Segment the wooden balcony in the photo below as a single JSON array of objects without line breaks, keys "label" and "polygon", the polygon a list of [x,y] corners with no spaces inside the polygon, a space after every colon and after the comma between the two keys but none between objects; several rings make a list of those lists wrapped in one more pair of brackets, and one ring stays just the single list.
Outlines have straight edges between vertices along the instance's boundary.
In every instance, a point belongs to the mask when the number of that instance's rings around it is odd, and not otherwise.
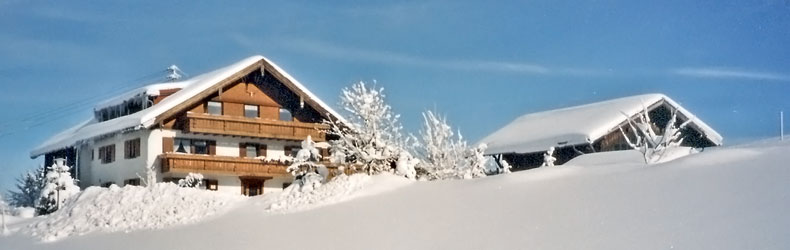
[{"label": "wooden balcony", "polygon": [[326,132],[329,128],[326,124],[279,121],[263,119],[224,116],[203,114],[199,113],[187,113],[185,131],[188,132],[239,136],[293,140],[304,140],[309,134],[314,141],[326,141]]},{"label": "wooden balcony", "polygon": [[271,163],[258,159],[254,159],[235,157],[204,155],[200,155],[173,153],[165,153],[160,156],[162,164],[161,169],[162,173],[174,172],[175,173],[186,173],[193,172],[197,173],[226,175],[243,176],[267,177],[284,176],[291,176],[286,171],[287,166],[279,163]]}]

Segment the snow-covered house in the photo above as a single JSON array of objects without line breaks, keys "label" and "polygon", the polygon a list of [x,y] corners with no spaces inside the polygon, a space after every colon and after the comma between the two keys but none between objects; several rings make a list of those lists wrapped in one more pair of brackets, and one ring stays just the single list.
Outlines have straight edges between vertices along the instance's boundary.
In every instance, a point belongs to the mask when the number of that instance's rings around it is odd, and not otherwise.
[{"label": "snow-covered house", "polygon": [[543,154],[551,147],[555,148],[556,164],[561,164],[581,154],[588,153],[631,149],[624,138],[620,128],[624,129],[625,134],[631,134],[627,116],[636,117],[644,110],[648,109],[648,115],[661,132],[671,118],[673,110],[677,110],[677,125],[692,118],[692,121],[682,130],[683,138],[682,146],[701,148],[722,145],[722,136],[679,104],[663,94],[646,94],[615,99],[583,105],[523,115],[500,129],[485,137],[481,142],[489,145],[485,153],[496,158],[501,157],[517,169],[526,169],[540,166],[544,162]]},{"label": "snow-covered house", "polygon": [[183,81],[148,85],[100,103],[94,107],[94,117],[74,127],[59,133],[31,151],[30,156],[34,158],[44,155],[46,165],[50,165],[53,158],[66,158],[73,168],[81,186],[141,184],[148,168],[154,167],[158,181],[170,181],[185,177],[189,173],[201,173],[204,177],[204,187],[213,190],[255,195],[270,191],[280,190],[294,179],[285,171],[290,157],[298,150],[301,141],[310,135],[322,149],[322,154],[326,154],[327,126],[321,122],[327,118],[342,122],[343,118],[277,65],[262,56],[253,56],[230,65]]}]

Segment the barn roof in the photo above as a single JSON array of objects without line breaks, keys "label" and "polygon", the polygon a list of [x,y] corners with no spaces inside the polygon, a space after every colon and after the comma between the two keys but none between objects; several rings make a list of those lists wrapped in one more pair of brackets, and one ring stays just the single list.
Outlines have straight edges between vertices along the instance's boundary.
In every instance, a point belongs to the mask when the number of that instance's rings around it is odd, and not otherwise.
[{"label": "barn roof", "polygon": [[282,83],[303,98],[305,102],[322,114],[345,123],[344,119],[335,111],[321,100],[298,81],[271,61],[263,56],[255,55],[244,59],[230,65],[180,82],[156,84],[123,94],[117,98],[112,98],[97,105],[99,107],[125,99],[132,95],[138,94],[142,91],[147,91],[152,88],[176,86],[182,87],[181,90],[165,98],[160,102],[144,110],[128,115],[101,122],[93,118],[87,120],[75,126],[60,132],[32,150],[29,154],[32,158],[54,151],[72,146],[81,141],[118,132],[152,127],[162,120],[164,115],[177,109],[184,103],[197,96],[230,81],[234,81],[241,76],[264,67],[268,71],[282,77]]},{"label": "barn roof", "polygon": [[649,107],[663,103],[678,110],[679,118],[690,117],[694,120],[687,126],[697,130],[716,145],[721,145],[723,140],[721,135],[676,102],[663,94],[644,94],[571,107],[529,114],[519,117],[507,125],[482,139],[480,142],[489,145],[486,154],[519,153],[525,153],[545,151],[550,147],[557,147],[590,143],[615,130],[622,124],[627,121],[625,114],[633,116],[642,111],[645,106]]}]

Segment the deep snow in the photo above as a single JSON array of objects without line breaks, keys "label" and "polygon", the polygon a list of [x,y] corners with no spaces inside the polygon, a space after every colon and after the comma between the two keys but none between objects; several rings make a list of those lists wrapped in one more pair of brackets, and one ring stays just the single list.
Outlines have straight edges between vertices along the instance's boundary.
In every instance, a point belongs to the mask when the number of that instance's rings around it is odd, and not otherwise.
[{"label": "deep snow", "polygon": [[[52,243],[40,243],[35,239],[18,233],[0,240],[1,249],[238,249],[265,248],[310,249],[790,249],[790,197],[790,142],[713,149],[665,163],[646,165],[640,163],[586,166],[567,165],[541,168],[481,179],[425,182],[402,185],[382,184],[378,187],[397,187],[387,192],[382,192],[308,210],[282,214],[268,211],[274,196],[248,198],[228,212],[194,224],[154,230],[97,234],[73,237]],[[28,220],[11,225],[17,227],[32,223]],[[377,182],[372,181],[364,188],[375,187]]]}]

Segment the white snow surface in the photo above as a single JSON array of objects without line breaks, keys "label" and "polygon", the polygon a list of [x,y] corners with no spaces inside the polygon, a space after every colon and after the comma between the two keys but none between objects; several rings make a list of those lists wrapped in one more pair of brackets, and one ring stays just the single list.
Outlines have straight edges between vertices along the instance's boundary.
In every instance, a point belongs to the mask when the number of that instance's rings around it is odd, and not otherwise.
[{"label": "white snow surface", "polygon": [[126,186],[122,188],[113,185],[109,188],[91,187],[80,193],[76,198],[69,200],[63,208],[45,217],[40,221],[31,225],[28,233],[45,241],[52,241],[71,236],[88,234],[96,231],[107,232],[125,232],[144,229],[154,229],[190,223],[202,220],[212,215],[226,211],[241,201],[245,200],[245,196],[204,191],[193,188],[181,188],[171,183],[159,183],[150,188],[135,186]]},{"label": "white snow surface", "polygon": [[[315,108],[324,110],[336,119],[344,123],[345,121],[339,114],[308,90],[303,85],[274,63],[263,56],[255,55],[214,71],[199,75],[184,81],[166,84],[185,86],[181,90],[167,97],[157,104],[136,113],[102,122],[98,122],[93,118],[86,121],[55,135],[31,151],[30,156],[35,157],[56,150],[71,146],[81,141],[108,134],[129,130],[151,127],[158,116],[225,79],[250,66],[263,60],[270,64],[276,70],[295,85],[291,86],[284,82],[288,86],[295,92],[306,95],[305,101],[315,103]],[[110,102],[119,100],[115,98],[107,101]]]},{"label": "white snow surface", "polygon": [[[790,216],[785,215],[790,209],[790,170],[786,164],[790,159],[790,142],[753,144],[747,146],[714,148],[668,162],[649,165],[643,163],[589,166],[564,166],[546,167],[477,179],[418,182],[385,192],[359,197],[331,205],[290,213],[269,213],[267,197],[250,199],[227,213],[190,225],[153,230],[85,235],[45,244],[22,234],[0,237],[0,245],[4,249],[241,249],[271,248],[302,249],[695,249],[790,249]],[[16,222],[11,230],[25,225],[21,222]]]},{"label": "white snow surface", "polygon": [[414,182],[401,176],[398,176],[387,173],[383,173],[375,176],[370,176],[366,174],[342,175],[336,177],[310,192],[298,192],[296,189],[291,192],[282,192],[274,198],[268,210],[274,212],[289,213],[311,209],[373,194],[377,194],[399,188]]},{"label": "white snow surface", "polygon": [[687,110],[668,97],[662,94],[644,94],[571,107],[523,115],[505,126],[482,139],[479,143],[485,143],[489,146],[485,154],[518,153],[545,151],[550,147],[557,147],[590,143],[616,129],[618,125],[627,120],[623,113],[632,116],[642,111],[644,106],[649,106],[663,100],[672,107],[677,108],[679,113],[686,117],[693,117],[693,121],[688,125],[703,132],[710,140],[718,145],[722,144],[722,136]]}]

